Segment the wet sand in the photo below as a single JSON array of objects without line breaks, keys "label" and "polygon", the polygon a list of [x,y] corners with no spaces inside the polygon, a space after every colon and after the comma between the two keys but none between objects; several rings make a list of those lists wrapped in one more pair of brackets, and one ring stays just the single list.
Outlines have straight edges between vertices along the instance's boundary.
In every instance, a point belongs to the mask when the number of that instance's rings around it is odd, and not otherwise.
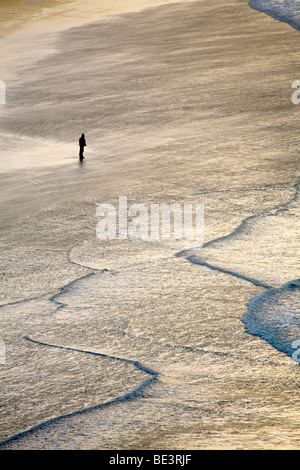
[{"label": "wet sand", "polygon": [[[295,427],[298,371],[293,362],[266,343],[245,333],[241,320],[247,301],[264,288],[191,263],[173,255],[186,247],[182,241],[155,244],[113,241],[102,245],[96,237],[96,207],[101,202],[117,203],[119,195],[127,195],[130,202],[195,202],[205,204],[205,243],[231,233],[248,217],[266,213],[294,198],[299,173],[299,111],[291,101],[291,84],[297,77],[299,32],[249,8],[246,1],[224,2],[219,0],[166,5],[63,31],[55,45],[56,51],[36,64],[29,63],[9,84],[9,103],[0,117],[2,133],[15,134],[27,139],[24,151],[42,152],[44,163],[1,174],[2,263],[4,270],[1,301],[4,321],[2,336],[7,346],[7,363],[2,367],[5,411],[1,419],[2,439],[53,418],[107,402],[113,405],[55,422],[5,446],[9,448],[180,448],[298,448],[299,438]],[[277,262],[270,281],[280,284],[297,276],[293,245],[283,275]],[[148,377],[147,368],[156,371],[157,379],[135,400],[118,402],[116,398],[137,389]],[[87,137],[86,161],[79,165],[77,143],[82,131]],[[39,343],[68,347],[68,352],[24,340],[25,334]],[[281,253],[281,240],[272,236],[272,253]],[[233,266],[240,255],[239,246],[224,264]],[[56,311],[55,294],[67,307]],[[146,370],[136,369],[133,362],[138,360]],[[260,269],[259,280],[270,280]],[[102,356],[90,356],[79,351],[94,352]]]}]

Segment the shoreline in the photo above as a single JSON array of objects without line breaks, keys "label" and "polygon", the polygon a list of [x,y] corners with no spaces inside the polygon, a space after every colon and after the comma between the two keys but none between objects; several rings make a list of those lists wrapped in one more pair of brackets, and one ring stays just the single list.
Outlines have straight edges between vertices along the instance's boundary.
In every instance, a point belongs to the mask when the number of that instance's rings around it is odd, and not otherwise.
[{"label": "shoreline", "polygon": [[[23,430],[15,434],[0,442],[0,447],[3,451],[7,446],[14,445],[14,441],[20,442],[24,438],[26,439],[36,432],[42,431],[50,425],[54,426],[61,421],[75,418],[80,415],[88,413],[134,399],[140,396],[141,392],[154,382],[160,379],[160,373],[155,371],[133,359],[128,359],[120,357],[109,356],[103,353],[80,349],[54,344],[49,344],[32,338],[27,334],[23,338],[38,345],[83,353],[108,358],[114,361],[122,361],[131,365],[151,376],[150,378],[142,380],[134,389],[107,402],[93,405],[91,407],[75,410],[70,413],[61,415],[39,423],[28,429]],[[218,271],[227,275],[239,278],[256,286],[264,288],[263,290],[251,297],[246,305],[249,308],[256,299],[269,295],[269,292],[282,290],[285,287],[296,282],[291,280],[281,286],[277,287],[265,285],[260,282],[250,278],[244,277],[238,273],[224,270],[218,266],[210,265],[200,260],[193,260],[193,254],[187,256],[188,252],[193,252],[193,249],[181,251],[172,255],[178,257],[182,257],[190,263],[207,268],[214,271]],[[58,305],[50,315],[56,315],[54,314],[68,305],[55,300],[58,297],[65,291],[74,284],[80,282],[82,278],[73,279],[69,284],[62,287],[48,299]],[[293,197],[281,205],[272,209],[270,213],[281,211],[292,204],[297,197],[298,191],[295,187],[295,193]],[[260,215],[257,214],[248,220],[244,220],[240,226],[235,228],[233,232],[225,236],[221,240],[228,239],[240,232],[243,226]],[[255,336],[260,336],[263,341],[270,344],[270,341],[260,334],[251,332],[245,319],[248,313],[248,309],[241,320],[245,325],[245,330]],[[85,278],[96,273],[96,269],[89,266],[83,266],[91,272],[82,277]],[[213,245],[220,242],[220,239],[210,240],[207,245]],[[177,346],[179,349],[196,351],[196,348],[183,347]],[[280,349],[279,352],[283,352],[290,356],[292,354]],[[19,302],[25,302],[36,299],[24,299]],[[209,352],[204,350],[201,351],[207,354]],[[5,307],[9,305],[1,305],[1,307]],[[69,259],[70,264],[74,262]],[[211,354],[222,354],[217,352]]]}]

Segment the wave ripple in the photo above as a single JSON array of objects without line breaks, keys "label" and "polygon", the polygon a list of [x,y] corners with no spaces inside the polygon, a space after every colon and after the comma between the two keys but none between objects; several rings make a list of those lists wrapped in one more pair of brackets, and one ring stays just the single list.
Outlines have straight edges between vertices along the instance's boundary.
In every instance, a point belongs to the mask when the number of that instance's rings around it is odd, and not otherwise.
[{"label": "wave ripple", "polygon": [[285,353],[290,357],[292,357],[298,362],[295,347],[300,339],[300,279],[288,282],[279,288],[270,289],[253,297],[247,305],[248,309],[242,319],[247,332],[258,336],[267,341],[278,350]]},{"label": "wave ripple", "polygon": [[300,32],[300,5],[298,0],[250,0],[249,5],[252,8],[258,11],[263,12],[280,21],[285,22]]}]

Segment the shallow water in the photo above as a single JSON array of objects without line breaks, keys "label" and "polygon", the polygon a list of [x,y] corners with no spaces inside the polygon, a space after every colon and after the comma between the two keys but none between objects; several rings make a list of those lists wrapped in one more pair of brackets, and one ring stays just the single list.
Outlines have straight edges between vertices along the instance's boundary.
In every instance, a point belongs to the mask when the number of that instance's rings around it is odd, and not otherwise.
[{"label": "shallow water", "polygon": [[[253,299],[279,291],[282,285],[298,278],[297,254],[299,235],[298,168],[298,111],[290,98],[298,57],[298,33],[250,9],[245,3],[197,2],[161,7],[66,31],[55,45],[56,51],[36,66],[30,62],[22,76],[16,75],[10,86],[11,101],[0,119],[4,135],[14,132],[30,142],[26,156],[21,173],[12,168],[2,176],[1,213],[3,279],[1,285],[1,334],[6,346],[6,363],[1,365],[2,401],[1,440],[17,435],[2,448],[23,449],[299,449],[299,415],[298,404],[299,364],[273,342],[245,329]],[[200,249],[187,249],[185,241],[99,240],[96,236],[97,206],[106,201],[116,206],[120,195],[127,195],[129,203],[203,203],[205,214],[205,246]],[[87,138],[86,160],[82,166],[78,163],[77,142],[84,122]],[[51,143],[65,154],[53,158]],[[285,335],[287,345],[298,335],[294,327],[291,335]],[[264,319],[273,317],[268,310]],[[38,146],[43,149],[41,161]]]},{"label": "shallow water", "polygon": [[268,14],[274,18],[280,21],[286,22],[300,32],[300,6],[298,0],[252,0],[248,3],[251,7],[257,10]]}]

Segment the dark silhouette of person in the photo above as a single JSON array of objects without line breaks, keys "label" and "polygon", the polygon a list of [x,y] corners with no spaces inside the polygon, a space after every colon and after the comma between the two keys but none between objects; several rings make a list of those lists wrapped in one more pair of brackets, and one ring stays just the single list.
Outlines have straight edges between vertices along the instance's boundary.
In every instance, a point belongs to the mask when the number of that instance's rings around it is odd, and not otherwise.
[{"label": "dark silhouette of person", "polygon": [[81,161],[85,158],[83,154],[84,152],[84,148],[86,145],[85,135],[83,134],[82,134],[79,140],[79,156]]}]

